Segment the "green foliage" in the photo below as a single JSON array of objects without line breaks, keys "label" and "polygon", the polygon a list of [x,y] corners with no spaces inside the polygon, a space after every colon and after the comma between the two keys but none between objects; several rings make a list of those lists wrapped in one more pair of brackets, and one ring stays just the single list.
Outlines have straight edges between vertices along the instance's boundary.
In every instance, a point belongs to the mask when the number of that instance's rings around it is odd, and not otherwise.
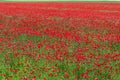
[{"label": "green foliage", "polygon": [[18,36],[18,38],[21,42],[23,40],[24,41],[28,39],[28,36],[25,34],[20,35],[22,36]]},{"label": "green foliage", "polygon": [[112,46],[113,49],[119,52],[120,52],[120,43],[114,43]]}]

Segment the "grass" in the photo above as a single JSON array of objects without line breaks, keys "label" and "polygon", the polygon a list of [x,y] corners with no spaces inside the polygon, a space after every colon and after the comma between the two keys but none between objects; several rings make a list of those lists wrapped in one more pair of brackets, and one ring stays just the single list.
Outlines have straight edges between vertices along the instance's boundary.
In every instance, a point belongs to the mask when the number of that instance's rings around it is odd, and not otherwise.
[{"label": "grass", "polygon": [[[75,77],[72,76],[78,75],[84,73],[87,69],[91,69],[94,67],[90,64],[82,64],[80,65],[80,69],[79,69],[76,68],[76,64],[74,63],[69,63],[67,64],[65,63],[70,61],[58,61],[60,60],[52,61],[47,60],[44,58],[40,58],[40,60],[39,61],[35,61],[34,57],[27,55],[23,55],[21,54],[17,56],[19,57],[14,57],[15,53],[15,52],[19,52],[17,51],[14,52],[10,49],[5,49],[5,51],[0,54],[1,58],[0,57],[1,61],[5,61],[6,62],[2,62],[0,63],[1,65],[0,70],[1,74],[5,74],[5,76],[4,77],[0,77],[1,79],[2,80],[6,79],[4,78],[9,78],[9,80],[17,80],[24,76],[25,76],[29,79],[33,77],[31,76],[37,76],[36,80],[40,80],[44,78],[58,80],[71,80]],[[18,41],[27,41],[27,39],[32,40],[35,44],[36,42],[37,41],[42,41],[42,40],[50,38],[46,36],[47,37],[42,37],[32,36],[30,37],[24,34],[20,35],[22,36],[18,36]],[[57,74],[59,76],[55,77],[49,76],[48,75],[52,70],[52,68],[50,68],[56,64],[54,63],[58,63],[58,66],[57,64],[56,69],[60,69],[60,72],[53,72],[53,74]],[[78,47],[78,44],[74,42],[70,41],[71,45],[69,48],[69,52],[71,53],[75,52],[73,51],[75,47]],[[48,53],[49,52],[44,50],[46,49],[42,48],[39,48],[41,49],[33,48],[36,50],[40,50],[39,53],[34,53],[37,54],[42,54],[40,53],[45,52],[46,56]],[[64,78],[64,72],[65,72],[68,71],[68,73],[69,73],[71,77],[68,79]],[[6,60],[5,57],[5,53],[9,51],[8,58],[10,58],[10,60]],[[101,76],[97,75],[98,78],[101,79],[105,80],[109,78],[106,77],[102,78]],[[104,54],[110,52],[107,50],[102,50],[101,52]],[[106,71],[104,71],[101,73],[107,76],[108,72],[106,68]],[[88,75],[93,77],[92,78],[88,80],[93,80],[95,78],[92,73]],[[79,77],[75,80],[85,80],[83,79],[85,78]],[[54,38],[50,40],[52,40],[52,43],[54,43]],[[78,69],[74,71],[74,73],[70,73],[75,69]],[[119,76],[114,79],[116,80],[120,79],[118,78]],[[111,62],[113,65],[114,68],[115,63]],[[16,72],[14,72],[15,69],[19,70]],[[120,45],[116,44],[115,47],[117,46],[117,47]],[[92,72],[96,72],[99,70],[94,71]],[[32,71],[34,72],[30,74],[31,71]],[[13,69],[13,71],[11,70],[10,72],[10,69]],[[50,69],[47,69],[48,67]],[[12,78],[10,77],[11,75],[12,77]],[[7,68],[8,70],[5,69]],[[34,69],[39,69],[37,70]],[[16,39],[15,41],[17,41]],[[46,71],[47,70],[47,73]]]},{"label": "grass", "polygon": [[[34,2],[39,1],[45,1],[49,2],[54,1],[74,1],[72,0],[0,0],[3,1],[14,1],[18,2],[23,1],[27,2],[30,1]],[[120,1],[120,0],[73,0],[76,1]]]}]

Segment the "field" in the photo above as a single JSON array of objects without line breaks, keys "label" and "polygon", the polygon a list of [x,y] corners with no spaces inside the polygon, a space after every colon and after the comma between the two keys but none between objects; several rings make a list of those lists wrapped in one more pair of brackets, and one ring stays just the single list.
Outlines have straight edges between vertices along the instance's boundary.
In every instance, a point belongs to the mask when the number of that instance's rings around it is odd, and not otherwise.
[{"label": "field", "polygon": [[44,2],[34,3],[17,3],[0,3],[0,80],[120,80],[120,3],[98,3],[68,2],[51,2],[42,3]]},{"label": "field", "polygon": [[[35,2],[42,1],[47,1],[51,2],[58,1],[65,1],[63,2],[68,1],[74,1],[72,0],[0,0],[1,1],[9,1],[22,2],[20,1],[28,2],[29,1],[34,2],[37,1]],[[120,0],[73,0],[76,1],[84,1],[82,2],[87,1],[99,1],[97,2],[102,1],[108,2],[107,1],[119,2]]]}]

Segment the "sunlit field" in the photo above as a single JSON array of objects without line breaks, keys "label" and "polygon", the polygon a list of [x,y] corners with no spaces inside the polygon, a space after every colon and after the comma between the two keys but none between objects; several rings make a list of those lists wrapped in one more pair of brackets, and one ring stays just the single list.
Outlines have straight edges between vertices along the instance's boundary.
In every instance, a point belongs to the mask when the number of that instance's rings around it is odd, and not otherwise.
[{"label": "sunlit field", "polygon": [[100,2],[101,1],[106,2],[110,1],[115,2],[120,2],[120,0],[0,0],[1,1],[12,1],[19,2],[23,1],[25,2],[32,1],[33,2],[38,1],[36,2],[41,1],[45,1],[49,2],[58,1],[65,1],[63,2],[69,1],[73,1],[71,2],[76,1],[83,1],[81,2],[87,1],[91,1],[89,2],[94,1]]},{"label": "sunlit field", "polygon": [[120,3],[86,3],[64,2],[44,3],[37,3],[0,3],[0,80],[120,80]]}]

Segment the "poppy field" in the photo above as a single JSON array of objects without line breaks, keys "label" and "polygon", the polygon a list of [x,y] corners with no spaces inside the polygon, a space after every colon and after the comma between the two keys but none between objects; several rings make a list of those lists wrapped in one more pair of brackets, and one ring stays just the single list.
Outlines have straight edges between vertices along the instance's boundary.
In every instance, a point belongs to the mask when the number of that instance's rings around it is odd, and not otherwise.
[{"label": "poppy field", "polygon": [[120,80],[120,3],[106,3],[100,2],[102,3],[72,2],[51,2],[27,3],[23,2],[19,3],[15,2],[11,3],[5,2],[7,3],[0,3],[0,80]]}]

